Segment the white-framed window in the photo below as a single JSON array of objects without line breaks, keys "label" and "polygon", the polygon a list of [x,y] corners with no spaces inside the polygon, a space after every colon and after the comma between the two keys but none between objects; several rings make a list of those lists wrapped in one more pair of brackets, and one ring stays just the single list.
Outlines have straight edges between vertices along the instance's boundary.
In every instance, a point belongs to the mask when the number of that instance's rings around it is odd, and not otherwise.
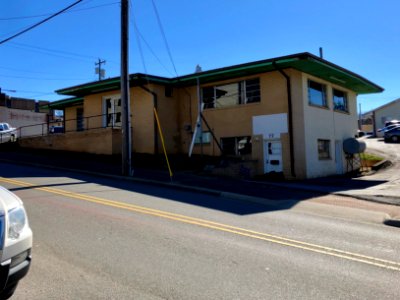
[{"label": "white-framed window", "polygon": [[108,96],[103,98],[104,106],[104,121],[105,127],[121,127],[122,125],[122,119],[121,121],[122,114],[121,99],[120,95],[116,95],[114,96]]},{"label": "white-framed window", "polygon": [[327,100],[326,85],[310,80],[308,80],[308,96],[309,104],[314,106],[318,106],[328,108]]},{"label": "white-framed window", "polygon": [[259,78],[252,78],[254,79],[245,80],[238,82],[230,83],[222,85],[211,86],[202,88],[202,98],[204,105],[204,109],[213,108],[220,108],[252,103],[260,102],[261,98],[260,89],[260,82]]},{"label": "white-framed window", "polygon": [[318,142],[318,156],[319,160],[327,160],[331,159],[330,140],[322,139],[318,139],[317,144]]},{"label": "white-framed window", "polygon": [[348,106],[348,102],[347,93],[336,89],[333,89],[333,100],[334,110],[339,111],[345,112],[349,112]]}]

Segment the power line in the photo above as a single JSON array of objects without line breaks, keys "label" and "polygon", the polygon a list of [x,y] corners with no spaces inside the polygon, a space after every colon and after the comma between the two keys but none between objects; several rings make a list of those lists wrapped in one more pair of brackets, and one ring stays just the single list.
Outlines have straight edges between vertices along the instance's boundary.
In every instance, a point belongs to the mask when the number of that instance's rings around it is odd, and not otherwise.
[{"label": "power line", "polygon": [[134,26],[136,39],[142,62],[144,69],[144,71],[147,75],[147,69],[145,63],[143,51],[142,46],[140,40],[142,40],[149,50],[159,63],[168,73],[172,75],[172,73],[168,69],[163,63],[157,55],[141,33],[137,25],[136,18],[134,13],[132,13],[133,17],[133,21],[131,20]]},{"label": "power line", "polygon": [[[0,18],[0,21],[6,21],[15,20],[28,19],[42,17],[48,16],[52,15],[50,13],[46,13],[46,14],[35,15],[27,16],[14,17],[4,18]],[[81,11],[89,10],[101,7],[109,6],[120,3],[118,2],[113,2],[111,3],[100,5],[84,8],[72,10],[67,13],[73,13]]]},{"label": "power line", "polygon": [[171,52],[163,27],[161,21],[156,5],[154,0],[152,0],[153,9],[154,9],[159,27],[164,41],[168,54],[172,64],[176,75],[179,77],[176,68]]},{"label": "power line", "polygon": [[37,46],[29,45],[28,44],[12,42],[12,43],[9,44],[15,45],[20,47],[20,49],[29,48],[37,50],[41,50],[36,52],[38,52],[42,51],[63,54],[80,57],[83,58],[87,58],[91,60],[95,59],[98,57],[88,55],[80,54],[75,53],[66,51],[59,50],[46,48]]},{"label": "power line", "polygon": [[1,41],[0,40],[0,45],[9,41],[31,30],[37,27],[55,17],[59,15],[78,4],[85,0],[79,0],[77,1],[63,9],[39,22],[23,30],[18,33],[11,36]]},{"label": "power line", "polygon": [[88,79],[78,78],[37,78],[33,77],[17,76],[4,75],[0,74],[0,77],[9,78],[23,79],[34,80],[38,80],[55,81],[73,81],[78,80],[83,81]]}]

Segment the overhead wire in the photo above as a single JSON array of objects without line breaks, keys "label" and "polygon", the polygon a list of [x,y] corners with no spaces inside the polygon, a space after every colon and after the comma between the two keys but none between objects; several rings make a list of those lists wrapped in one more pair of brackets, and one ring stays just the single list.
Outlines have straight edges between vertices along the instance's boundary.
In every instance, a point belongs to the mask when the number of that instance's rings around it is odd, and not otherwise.
[{"label": "overhead wire", "polygon": [[154,11],[156,16],[160,31],[162,35],[164,42],[166,48],[172,65],[176,75],[179,77],[174,61],[172,55],[163,27],[161,20],[156,4],[154,0],[151,0]]},{"label": "overhead wire", "polygon": [[[132,25],[133,23],[136,40],[138,47],[139,53],[141,57],[143,67],[146,74],[147,74],[147,69],[145,63],[143,48],[141,43],[141,39],[151,53],[156,59],[159,63],[168,73],[172,75],[171,71],[169,70],[157,55],[149,44],[141,33],[139,29],[136,21],[136,17],[134,13],[132,13],[133,19],[133,21],[131,20]],[[132,2],[130,5],[132,6]]]},{"label": "overhead wire", "polygon": [[1,45],[25,33],[39,26],[48,21],[61,14],[80,3],[85,0],[79,0],[75,2],[61,10],[55,13],[41,21],[36,23],[21,31],[5,39],[0,41],[0,45]]},{"label": "overhead wire", "polygon": [[[34,15],[28,16],[12,17],[4,18],[0,18],[0,21],[20,20],[25,19],[39,18],[40,17],[50,16],[53,14],[49,13],[45,13],[47,14]],[[114,2],[100,5],[84,8],[78,9],[74,9],[67,12],[65,13],[73,13],[82,11],[89,10],[97,8],[118,4],[121,2],[117,1],[119,2]]]},{"label": "overhead wire", "polygon": [[0,74],[0,77],[9,78],[25,79],[32,80],[38,80],[55,81],[65,81],[72,80],[70,81],[77,80],[88,80],[85,78],[38,78],[32,77],[20,76],[6,75]]}]

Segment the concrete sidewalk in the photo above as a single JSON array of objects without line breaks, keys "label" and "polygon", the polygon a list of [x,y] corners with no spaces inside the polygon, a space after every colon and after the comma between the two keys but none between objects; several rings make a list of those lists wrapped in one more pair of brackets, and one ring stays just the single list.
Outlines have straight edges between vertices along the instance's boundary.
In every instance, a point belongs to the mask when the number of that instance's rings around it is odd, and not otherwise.
[{"label": "concrete sidewalk", "polygon": [[76,171],[96,175],[136,181],[145,183],[163,185],[169,187],[189,190],[257,202],[267,199],[271,201],[285,201],[285,190],[289,189],[297,191],[299,199],[305,199],[313,197],[317,193],[321,195],[332,194],[400,206],[400,175],[396,165],[372,175],[358,178],[338,177],[333,177],[296,181],[265,181],[245,180],[211,176],[202,172],[184,171],[176,172],[171,180],[168,174],[167,170],[136,168],[133,176],[129,178],[120,176],[121,172],[121,166],[119,161],[107,159],[106,157],[83,154],[52,152],[22,149],[2,149],[0,151],[0,161],[12,163],[26,164],[36,166],[42,166],[70,171]]}]

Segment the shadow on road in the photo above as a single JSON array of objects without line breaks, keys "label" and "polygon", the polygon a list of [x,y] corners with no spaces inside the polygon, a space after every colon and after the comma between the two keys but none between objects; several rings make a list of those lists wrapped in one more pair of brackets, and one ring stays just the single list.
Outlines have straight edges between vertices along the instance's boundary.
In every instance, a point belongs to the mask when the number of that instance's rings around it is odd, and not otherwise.
[{"label": "shadow on road", "polygon": [[[135,168],[134,178],[156,181],[162,183],[162,185],[140,183],[133,181],[84,174],[58,169],[62,168],[89,171],[99,174],[116,175],[120,173],[120,164],[109,160],[101,160],[102,156],[71,154],[60,156],[55,152],[51,156],[49,152],[5,151],[0,151],[1,158],[8,162],[0,162],[0,176],[7,178],[51,177],[66,177],[79,181],[76,183],[60,182],[29,187],[17,187],[11,190],[17,191],[24,189],[73,185],[82,185],[86,183],[91,183],[165,199],[167,201],[176,201],[190,205],[194,205],[241,215],[246,215],[271,211],[288,209],[299,202],[334,192],[355,189],[361,189],[384,183],[380,181],[368,181],[339,177],[326,178],[286,183],[280,182],[281,186],[265,182],[257,182],[228,178],[201,176],[192,172],[177,172],[171,184],[166,171]],[[233,199],[222,198],[220,192],[231,193],[244,196]],[[181,187],[182,186],[207,189],[205,193],[201,193]],[[319,191],[306,191],[306,187],[315,185],[319,187]],[[254,201],[249,201],[249,197],[263,199],[261,204]],[[295,187],[294,184],[304,187]]]}]

